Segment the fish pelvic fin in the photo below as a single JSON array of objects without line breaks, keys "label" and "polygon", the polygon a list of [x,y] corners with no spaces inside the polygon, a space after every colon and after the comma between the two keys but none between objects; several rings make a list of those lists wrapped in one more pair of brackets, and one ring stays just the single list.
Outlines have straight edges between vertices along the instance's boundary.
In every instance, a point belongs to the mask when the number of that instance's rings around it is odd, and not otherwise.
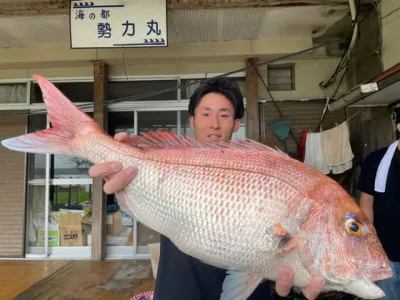
[{"label": "fish pelvic fin", "polygon": [[263,280],[263,277],[252,275],[247,273],[234,270],[228,270],[227,275],[223,283],[222,293],[220,299],[221,300],[245,300],[249,298],[254,291]]},{"label": "fish pelvic fin", "polygon": [[36,153],[77,155],[80,156],[80,144],[82,140],[75,137],[82,137],[96,130],[100,130],[100,126],[89,116],[77,107],[49,81],[40,75],[32,75],[37,81],[42,91],[43,97],[45,103],[52,128],[47,129],[3,140],[2,145],[11,150],[23,152]]}]

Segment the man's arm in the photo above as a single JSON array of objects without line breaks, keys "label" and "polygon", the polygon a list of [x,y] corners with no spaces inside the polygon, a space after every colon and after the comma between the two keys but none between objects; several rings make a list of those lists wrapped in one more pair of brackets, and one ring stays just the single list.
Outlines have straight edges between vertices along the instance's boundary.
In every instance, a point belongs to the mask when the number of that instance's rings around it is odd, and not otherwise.
[{"label": "man's arm", "polygon": [[365,192],[361,192],[360,197],[360,207],[371,223],[375,222],[374,221],[374,212],[373,210],[374,196],[366,193]]}]

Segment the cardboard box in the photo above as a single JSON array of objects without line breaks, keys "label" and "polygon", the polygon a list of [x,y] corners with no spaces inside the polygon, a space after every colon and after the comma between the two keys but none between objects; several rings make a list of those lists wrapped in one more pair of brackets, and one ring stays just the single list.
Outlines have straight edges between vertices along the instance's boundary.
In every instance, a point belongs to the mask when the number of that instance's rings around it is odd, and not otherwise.
[{"label": "cardboard box", "polygon": [[60,242],[61,246],[85,246],[87,243],[86,233],[84,232],[82,224],[82,215],[78,213],[64,213],[60,215],[59,219],[60,235]]},{"label": "cardboard box", "polygon": [[134,234],[133,230],[134,232],[133,228],[132,228],[125,243],[125,246],[133,246],[133,235]]},{"label": "cardboard box", "polygon": [[117,212],[107,214],[107,234],[118,236],[122,234],[123,230],[122,218],[122,214],[121,211],[117,211]]},{"label": "cardboard box", "polygon": [[160,255],[160,243],[152,243],[148,245],[151,257],[151,261],[152,271],[154,279],[156,279],[157,275],[158,268]]}]

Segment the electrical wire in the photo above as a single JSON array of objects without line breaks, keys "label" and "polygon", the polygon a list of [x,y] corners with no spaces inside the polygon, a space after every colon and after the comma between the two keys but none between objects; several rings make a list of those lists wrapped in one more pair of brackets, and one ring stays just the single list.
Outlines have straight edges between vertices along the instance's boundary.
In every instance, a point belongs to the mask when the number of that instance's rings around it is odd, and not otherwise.
[{"label": "electrical wire", "polygon": [[[352,5],[352,13],[355,14],[352,20],[352,25],[353,29],[347,38],[348,44],[345,51],[343,53],[341,59],[338,64],[337,67],[331,77],[326,81],[320,83],[320,87],[326,89],[334,83],[335,83],[338,75],[345,69],[344,73],[346,73],[350,62],[355,55],[358,51],[355,46],[355,34],[358,33],[358,26],[367,18],[368,14],[361,18],[361,9],[360,0],[358,0],[358,4],[356,8]],[[374,41],[375,46],[372,52],[374,53],[378,53],[381,46],[381,29],[382,27],[381,22],[380,11],[377,5],[375,0],[367,0],[374,8],[378,15],[378,19],[379,25],[377,37],[378,41]],[[331,98],[334,99],[338,89],[339,89],[340,83],[339,83],[334,94]],[[352,48],[351,41],[353,41],[353,46]]]},{"label": "electrical wire", "polygon": [[[316,130],[321,130],[322,123],[328,110],[330,99],[334,99],[339,90],[344,78],[348,71],[350,62],[355,56],[358,51],[356,48],[356,36],[359,32],[359,28],[360,24],[364,21],[366,17],[360,20],[361,5],[359,0],[356,8],[354,0],[349,0],[352,21],[352,25],[353,29],[351,35],[351,39],[346,51],[343,52],[341,59],[335,71],[331,77],[325,83],[321,82],[319,85],[322,90],[323,90],[327,97],[325,106],[321,114],[320,120]],[[330,97],[327,88],[336,82],[337,76],[342,72],[340,80],[335,89],[332,97]],[[373,0],[369,1],[377,11],[379,17],[380,13],[378,8]],[[380,35],[381,25],[378,32]],[[376,50],[373,51],[375,54]]]},{"label": "electrical wire", "polygon": [[380,18],[382,19],[382,20],[386,18],[400,10],[400,7],[397,7],[397,8],[393,10],[384,16]]},{"label": "electrical wire", "polygon": [[[145,93],[135,96],[131,96],[119,98],[108,100],[102,102],[86,104],[75,105],[81,109],[82,109],[108,105],[128,101],[135,101],[147,98],[153,96],[169,92],[173,92],[180,88],[183,88],[197,84],[197,82],[191,82],[182,85],[178,83],[176,87],[159,90],[152,92]],[[343,41],[343,38],[337,38],[326,42],[303,50],[285,55],[264,62],[238,69],[222,74],[212,77],[213,78],[225,77],[228,76],[264,66],[270,64],[296,56],[303,54],[334,43]],[[0,114],[0,118],[8,117],[23,116],[28,116],[46,113],[47,111],[46,109],[38,110],[32,110],[28,112]],[[27,107],[27,110],[33,109],[28,107]]]},{"label": "electrical wire", "polygon": [[360,22],[359,18],[360,14],[360,0],[357,6],[355,4],[355,0],[349,0],[350,11],[351,13],[352,31],[348,38],[347,37],[348,44],[345,51],[343,53],[340,61],[336,69],[332,75],[325,83],[323,82],[320,83],[320,87],[323,89],[326,89],[336,81],[337,76],[343,69],[347,69],[350,61],[352,57],[352,53],[351,53],[354,49],[356,42],[356,38],[359,32],[359,26]]}]

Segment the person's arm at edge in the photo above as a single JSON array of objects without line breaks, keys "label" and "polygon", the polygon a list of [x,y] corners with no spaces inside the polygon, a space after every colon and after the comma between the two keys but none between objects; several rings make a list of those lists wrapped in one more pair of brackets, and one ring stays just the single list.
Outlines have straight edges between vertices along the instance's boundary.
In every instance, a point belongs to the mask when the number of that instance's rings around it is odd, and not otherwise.
[{"label": "person's arm at edge", "polygon": [[361,192],[360,197],[360,207],[363,212],[372,224],[374,221],[374,212],[373,210],[374,196],[364,192]]}]

